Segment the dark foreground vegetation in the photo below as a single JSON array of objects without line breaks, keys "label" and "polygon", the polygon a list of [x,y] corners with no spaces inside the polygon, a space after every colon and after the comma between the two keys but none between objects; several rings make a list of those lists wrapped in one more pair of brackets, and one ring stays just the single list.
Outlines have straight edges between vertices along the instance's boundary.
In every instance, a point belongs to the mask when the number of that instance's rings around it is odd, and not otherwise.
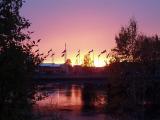
[{"label": "dark foreground vegetation", "polygon": [[[118,72],[113,78],[113,73],[110,74],[112,74],[108,80],[107,88],[108,102],[106,106],[106,111],[109,113],[113,114],[114,118],[116,115],[117,117],[122,119],[126,119],[126,115],[132,117],[127,119],[135,118],[133,119],[144,120],[159,119],[160,117],[160,93],[158,92],[160,89],[160,82],[159,77],[158,77],[144,73],[137,73],[135,74],[128,71],[131,71],[127,69],[127,68],[131,68],[133,67],[131,63],[119,63],[115,65],[117,66],[121,66],[117,72]],[[114,64],[110,69],[114,70],[113,69]],[[151,70],[147,70],[147,72],[149,71]],[[126,69],[125,66],[127,66],[127,67]]]},{"label": "dark foreground vegetation", "polygon": [[[126,115],[130,115],[133,119],[146,120],[150,120],[154,119],[156,120],[160,119],[160,93],[158,92],[160,89],[160,39],[157,35],[153,36],[149,36],[143,35],[137,32],[137,24],[135,20],[131,19],[128,26],[122,27],[118,36],[116,36],[116,41],[117,45],[112,51],[112,57],[111,64],[107,68],[107,73],[109,77],[108,92],[108,103],[106,108],[107,112],[112,113],[119,118],[125,119]],[[127,118],[130,119],[132,118]]]},{"label": "dark foreground vegetation", "polygon": [[19,11],[22,6],[23,2],[23,0],[1,0],[0,3],[0,120],[20,120],[31,119],[31,109],[33,102],[34,104],[34,99],[35,87],[32,81],[32,77],[34,74],[35,69],[43,59],[44,58],[37,53],[39,52],[34,52],[33,48],[36,48],[37,44],[40,40],[36,41],[32,41],[29,35],[33,32],[28,32],[24,33],[26,30],[30,25],[30,23],[24,18],[20,16],[20,11]]}]

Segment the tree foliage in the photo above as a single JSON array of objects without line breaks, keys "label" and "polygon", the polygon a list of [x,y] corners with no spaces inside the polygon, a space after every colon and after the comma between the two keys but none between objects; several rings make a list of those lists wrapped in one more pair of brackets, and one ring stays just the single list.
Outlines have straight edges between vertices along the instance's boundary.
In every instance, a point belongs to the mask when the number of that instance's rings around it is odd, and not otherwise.
[{"label": "tree foliage", "polygon": [[153,36],[149,37],[145,35],[139,35],[136,42],[135,47],[135,54],[134,54],[137,61],[146,62],[158,62],[160,59],[160,37],[159,39],[158,35]]},{"label": "tree foliage", "polygon": [[26,29],[30,26],[30,24],[28,20],[20,16],[20,12],[19,11],[22,6],[24,1],[22,0],[1,0],[0,3],[0,112],[0,118],[1,120],[6,119],[9,117],[8,119],[14,120],[21,119],[19,115],[22,114],[22,108],[24,109],[28,107],[28,105],[32,103],[34,99],[33,97],[34,91],[34,86],[32,80],[36,67],[42,62],[43,58],[42,54],[39,54],[38,51],[39,51],[37,47],[40,40],[35,41],[31,40],[30,35],[33,32],[29,32],[25,33]]},{"label": "tree foliage", "polygon": [[127,59],[132,61],[133,60],[134,52],[135,42],[137,38],[137,23],[134,19],[130,19],[129,25],[125,27],[121,27],[121,29],[118,35],[118,36],[115,37],[116,43],[117,44],[116,49],[113,50],[117,51],[118,55],[121,56],[122,59]]},{"label": "tree foliage", "polygon": [[137,24],[136,20],[132,18],[133,19],[130,19],[129,25],[124,27],[121,27],[121,29],[118,35],[118,36],[115,37],[116,42],[116,46],[115,49],[112,50],[117,53],[117,55],[121,60],[121,61],[125,60],[131,62],[137,62],[159,60],[160,54],[160,40],[158,36],[159,35],[151,36],[147,36],[139,33],[137,28]]},{"label": "tree foliage", "polygon": [[127,113],[131,116],[142,119],[159,119],[159,111],[160,105],[158,101],[160,100],[160,95],[156,91],[160,89],[159,75],[160,57],[160,39],[157,35],[149,36],[139,33],[137,27],[137,22],[133,19],[131,19],[128,26],[122,27],[118,35],[115,39],[116,41],[116,47],[111,51],[116,53],[115,56],[119,58],[121,62],[115,62],[109,65],[107,72],[110,77],[108,87],[108,99],[107,110],[117,113],[121,116]]},{"label": "tree foliage", "polygon": [[65,63],[67,65],[72,66],[72,62],[71,59],[67,59]]},{"label": "tree foliage", "polygon": [[84,56],[83,65],[85,67],[91,67],[92,66],[92,62],[91,58],[89,54],[87,54]]}]

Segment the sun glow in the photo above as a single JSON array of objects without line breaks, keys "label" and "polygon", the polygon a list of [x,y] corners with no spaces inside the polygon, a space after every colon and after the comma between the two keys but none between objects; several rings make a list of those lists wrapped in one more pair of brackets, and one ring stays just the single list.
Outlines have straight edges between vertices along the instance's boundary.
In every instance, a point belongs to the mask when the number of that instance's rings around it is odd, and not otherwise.
[{"label": "sun glow", "polygon": [[[107,58],[107,60],[105,55],[103,55],[98,58],[98,54],[96,52],[94,59],[94,66],[97,67],[103,67],[107,65],[108,64],[110,64],[110,58]],[[76,55],[72,55],[68,56],[68,59],[72,60],[71,61],[71,65],[73,66],[78,65],[82,65],[83,63],[84,55],[86,54],[82,53],[81,52],[81,56],[79,62],[78,62],[76,57],[74,56]],[[64,58],[57,56],[55,56],[54,63],[57,64],[64,64]],[[50,58],[46,59],[43,63],[52,63],[52,61],[53,63],[52,58]],[[91,58],[92,60],[92,55]]]},{"label": "sun glow", "polygon": [[105,61],[101,60],[95,60],[94,63],[95,67],[104,67],[106,65]]}]

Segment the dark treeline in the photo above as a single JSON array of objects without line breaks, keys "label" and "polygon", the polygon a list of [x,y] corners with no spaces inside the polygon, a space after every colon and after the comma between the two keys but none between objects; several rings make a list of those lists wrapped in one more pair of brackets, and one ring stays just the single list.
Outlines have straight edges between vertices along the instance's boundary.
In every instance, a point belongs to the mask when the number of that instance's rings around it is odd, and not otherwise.
[{"label": "dark treeline", "polygon": [[[107,72],[110,77],[108,87],[108,98],[107,111],[113,113],[117,115],[123,119],[126,119],[127,114],[135,119],[146,120],[156,119],[160,118],[160,93],[158,92],[160,89],[159,70],[160,72],[160,39],[158,35],[150,36],[145,35],[138,32],[137,23],[134,19],[131,19],[128,26],[122,27],[119,33],[115,38],[116,42],[116,47],[112,51],[112,57],[114,57],[111,62],[113,62],[106,68]],[[132,118],[127,118],[130,119]]]}]

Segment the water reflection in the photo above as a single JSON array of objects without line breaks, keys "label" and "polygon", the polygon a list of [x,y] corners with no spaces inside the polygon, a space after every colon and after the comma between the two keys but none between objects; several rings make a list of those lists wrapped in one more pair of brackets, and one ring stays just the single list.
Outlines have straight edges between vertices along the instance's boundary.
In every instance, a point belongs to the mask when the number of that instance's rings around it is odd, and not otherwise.
[{"label": "water reflection", "polygon": [[[151,103],[147,103],[143,104],[139,103],[136,105],[132,103],[134,103],[132,99],[133,99],[129,93],[128,90],[132,92],[128,87],[124,87],[124,85],[129,85],[127,84],[118,84],[118,86],[113,86],[110,84],[100,84],[99,82],[89,83],[75,83],[77,84],[69,83],[65,82],[67,83],[59,82],[61,83],[55,83],[43,85],[39,86],[39,91],[37,91],[37,95],[42,93],[42,99],[39,99],[36,103],[35,110],[39,110],[37,113],[40,111],[43,115],[41,116],[50,116],[57,111],[61,113],[70,120],[115,120],[113,119],[122,120],[133,120],[138,119],[140,120],[149,119],[153,117],[158,118],[159,116],[159,108],[153,104]],[[151,98],[146,100],[150,101],[154,98],[151,94],[147,96],[145,96]],[[139,97],[141,96],[140,93],[140,89],[138,92]],[[138,101],[138,95],[136,98],[137,98]],[[155,108],[151,108],[154,107],[155,106]]]},{"label": "water reflection", "polygon": [[53,88],[48,90],[49,89],[46,89],[44,90],[48,92],[48,96],[45,98],[39,101],[37,101],[37,105],[40,107],[55,107],[59,109],[74,109],[72,108],[77,109],[79,109],[82,103],[81,98],[81,86],[72,85],[70,86],[63,85],[65,86],[60,85],[56,85],[54,86],[53,84]]},{"label": "water reflection", "polygon": [[[67,85],[59,84],[52,84],[48,89],[46,86],[42,86],[47,88],[42,90],[45,91],[45,95],[47,91],[48,96],[45,98],[41,100],[36,102],[39,108],[40,107],[52,107],[63,110],[83,111],[97,110],[103,107],[106,101],[106,94],[104,90],[101,88],[100,90],[96,85],[90,84],[78,84],[80,85],[74,84]],[[38,93],[40,94],[40,90]]]},{"label": "water reflection", "polygon": [[108,116],[104,113],[104,108],[107,100],[106,93],[105,85],[99,84],[86,83],[80,84],[75,83],[77,84],[69,83],[71,84],[57,83],[51,83],[53,84],[48,84],[39,86],[39,90],[37,91],[36,95],[41,95],[43,99],[41,99],[37,100],[36,105],[34,108],[34,113],[38,116],[43,116],[41,117],[45,119],[45,117],[51,116],[52,117],[54,113],[59,113],[63,116],[69,120],[106,120]]},{"label": "water reflection", "polygon": [[105,91],[101,90],[96,86],[92,84],[86,84],[83,86],[82,93],[82,103],[83,101],[82,107],[82,111],[87,112],[85,111],[95,110],[93,111],[101,110],[98,108],[103,108],[106,102],[106,96]]}]

